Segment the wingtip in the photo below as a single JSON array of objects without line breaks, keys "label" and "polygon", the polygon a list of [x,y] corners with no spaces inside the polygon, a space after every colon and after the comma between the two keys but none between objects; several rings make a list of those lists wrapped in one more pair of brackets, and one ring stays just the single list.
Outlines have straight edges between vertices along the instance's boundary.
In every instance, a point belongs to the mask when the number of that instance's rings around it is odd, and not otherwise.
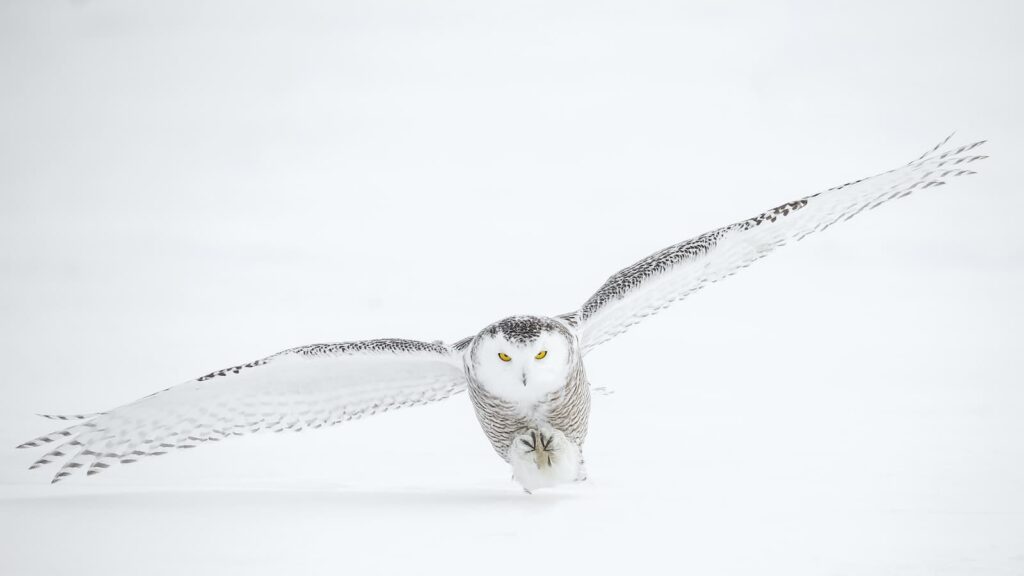
[{"label": "wingtip", "polygon": [[954,130],[933,147],[925,152],[918,160],[923,160],[929,156],[927,155],[934,154],[937,152],[943,147],[947,145],[952,138],[952,137],[956,135],[956,130]]}]

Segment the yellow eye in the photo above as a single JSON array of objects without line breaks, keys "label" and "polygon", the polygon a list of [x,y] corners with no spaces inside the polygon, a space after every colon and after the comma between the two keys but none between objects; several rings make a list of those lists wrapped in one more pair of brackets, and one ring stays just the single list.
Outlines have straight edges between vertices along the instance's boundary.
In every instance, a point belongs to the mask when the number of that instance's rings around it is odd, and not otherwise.
[{"label": "yellow eye", "polygon": [[511,357],[503,352],[499,352],[498,356],[501,360],[505,362],[509,362],[511,359]]},{"label": "yellow eye", "polygon": [[534,357],[538,360],[540,360],[546,357],[547,353],[547,351],[545,350],[540,352]]}]

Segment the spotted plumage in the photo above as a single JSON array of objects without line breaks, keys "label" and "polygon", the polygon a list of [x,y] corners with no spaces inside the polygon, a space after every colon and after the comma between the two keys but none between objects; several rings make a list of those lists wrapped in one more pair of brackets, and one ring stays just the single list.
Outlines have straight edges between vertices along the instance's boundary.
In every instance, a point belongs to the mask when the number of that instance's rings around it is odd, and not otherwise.
[{"label": "spotted plumage", "polygon": [[[469,392],[478,419],[485,434],[500,457],[508,461],[510,446],[515,435],[547,425],[562,431],[570,440],[581,446],[586,436],[590,404],[590,388],[574,334],[569,327],[555,319],[530,316],[514,316],[495,323],[482,330],[475,346],[465,356]],[[480,375],[476,367],[488,362],[482,343],[488,339],[500,338],[512,345],[524,346],[536,340],[543,334],[552,334],[568,343],[565,359],[566,370],[559,377],[558,386],[538,399],[537,403],[526,405],[488,386],[487,378]]]},{"label": "spotted plumage", "polygon": [[93,476],[114,466],[261,431],[281,432],[328,426],[380,412],[439,401],[467,390],[482,431],[502,460],[510,463],[515,479],[528,490],[584,479],[583,450],[589,423],[591,393],[584,362],[585,354],[652,314],[698,290],[731,275],[779,248],[889,201],[946,184],[949,179],[975,173],[965,167],[986,157],[976,153],[982,142],[950,147],[948,138],[913,161],[898,168],[801,198],[656,252],[612,275],[578,310],[553,317],[522,315],[506,318],[452,344],[398,339],[384,339],[306,345],[211,373],[107,411],[80,415],[44,415],[47,419],[61,421],[67,426],[24,443],[19,448],[51,447],[30,468],[58,466],[52,482],[58,482],[80,471]]}]

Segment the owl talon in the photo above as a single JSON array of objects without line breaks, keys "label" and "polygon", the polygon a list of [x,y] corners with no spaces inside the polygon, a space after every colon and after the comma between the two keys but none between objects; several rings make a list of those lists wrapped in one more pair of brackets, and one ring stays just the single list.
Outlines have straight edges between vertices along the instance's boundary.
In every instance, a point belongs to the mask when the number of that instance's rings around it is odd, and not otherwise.
[{"label": "owl talon", "polygon": [[581,458],[578,447],[561,432],[555,429],[528,429],[517,435],[513,440],[509,456],[514,475],[527,492],[531,492],[537,488],[552,486],[564,482],[571,482],[578,477]]},{"label": "owl talon", "polygon": [[538,468],[552,465],[552,453],[558,450],[555,444],[555,438],[554,434],[550,434],[546,435],[542,432],[534,430],[529,430],[529,438],[523,437],[518,438],[520,442],[527,450],[522,451],[525,454],[534,454],[534,460]]},{"label": "owl talon", "polygon": [[530,448],[523,453],[533,454],[533,461],[538,469],[552,466],[552,454],[559,449],[555,444],[555,439],[554,434],[545,435],[542,431],[530,430],[530,442],[522,437],[521,441],[526,448]]},{"label": "owl talon", "polygon": [[530,449],[524,452],[526,453],[533,453],[536,449],[536,436],[534,431],[530,431],[531,439],[520,438],[520,442],[526,447]]}]

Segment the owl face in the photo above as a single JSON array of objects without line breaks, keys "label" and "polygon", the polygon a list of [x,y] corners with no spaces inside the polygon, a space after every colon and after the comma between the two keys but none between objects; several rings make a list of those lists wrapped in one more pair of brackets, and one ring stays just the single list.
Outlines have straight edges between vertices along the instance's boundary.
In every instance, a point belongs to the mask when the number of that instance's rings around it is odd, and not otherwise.
[{"label": "owl face", "polygon": [[476,338],[473,347],[473,372],[477,381],[491,393],[506,400],[527,404],[538,401],[566,385],[573,363],[579,358],[578,351],[574,349],[575,340],[565,327],[552,319],[524,316],[518,316],[503,320],[484,329]]}]

